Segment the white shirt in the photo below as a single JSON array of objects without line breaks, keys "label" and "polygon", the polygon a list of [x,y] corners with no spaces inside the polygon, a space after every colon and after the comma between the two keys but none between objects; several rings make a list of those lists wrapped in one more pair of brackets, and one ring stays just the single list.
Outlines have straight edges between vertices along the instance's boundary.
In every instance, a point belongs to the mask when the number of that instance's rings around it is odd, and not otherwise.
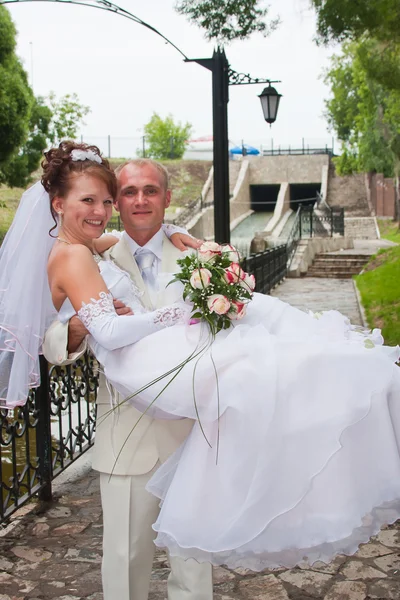
[{"label": "white shirt", "polygon": [[131,250],[133,257],[135,257],[135,254],[138,249],[141,248],[151,251],[155,255],[155,259],[153,263],[151,271],[156,282],[160,269],[162,257],[163,235],[163,230],[161,229],[143,246],[139,246],[124,230],[123,234]]}]

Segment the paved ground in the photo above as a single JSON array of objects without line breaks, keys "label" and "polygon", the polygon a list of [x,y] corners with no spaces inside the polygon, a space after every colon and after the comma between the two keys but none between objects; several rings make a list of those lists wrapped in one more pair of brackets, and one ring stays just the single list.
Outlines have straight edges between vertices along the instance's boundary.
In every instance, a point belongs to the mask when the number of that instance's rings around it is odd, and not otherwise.
[{"label": "paved ground", "polygon": [[[3,530],[0,540],[0,600],[102,600],[100,571],[102,526],[98,479],[94,471],[82,474],[77,481],[61,486],[58,497],[52,506],[21,509],[20,514],[7,529]],[[377,538],[362,547],[358,554],[352,557],[339,557],[329,565],[315,564],[313,568],[299,568],[288,570],[266,571],[259,574],[240,569],[235,571],[218,567],[214,571],[214,600],[368,600],[372,599],[395,600],[400,598],[400,525],[382,531]],[[167,561],[164,553],[160,552],[155,557],[149,600],[164,600],[166,596]]]},{"label": "paved ground", "polygon": [[[102,526],[98,479],[96,474],[85,466],[77,472],[73,466],[62,484],[57,485],[56,502],[45,508],[33,503],[20,510],[9,525],[0,532],[0,600],[102,600],[100,571]],[[352,557],[339,556],[330,565],[314,564],[313,568],[303,567],[255,573],[240,569],[235,571],[224,568],[214,569],[215,600],[400,600],[400,522],[382,530],[380,534],[365,545]],[[273,292],[296,306],[307,306],[315,310],[337,308],[356,321],[358,310],[352,281],[300,279],[286,281]],[[166,598],[167,561],[164,553],[158,552],[155,558],[149,600],[162,600]],[[78,474],[75,481],[72,473]]]},{"label": "paved ground", "polygon": [[271,294],[292,305],[304,310],[308,309],[314,312],[326,310],[335,309],[348,316],[353,324],[358,325],[362,325],[362,319],[355,291],[354,284],[352,279],[308,278],[288,278],[274,289]]}]

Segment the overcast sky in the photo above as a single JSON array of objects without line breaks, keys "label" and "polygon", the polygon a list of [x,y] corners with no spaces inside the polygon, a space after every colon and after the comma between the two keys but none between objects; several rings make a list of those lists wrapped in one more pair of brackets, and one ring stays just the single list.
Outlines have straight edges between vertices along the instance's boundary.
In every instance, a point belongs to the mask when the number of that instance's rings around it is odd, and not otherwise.
[{"label": "overcast sky", "polygon": [[[89,105],[91,109],[81,133],[90,140],[107,136],[138,137],[154,111],[165,117],[169,112],[178,120],[193,123],[193,138],[212,134],[211,87],[211,73],[195,63],[184,63],[179,53],[152,32],[124,18],[93,8],[44,2],[7,4],[18,31],[18,52],[33,83],[35,95],[47,95],[52,89],[58,96],[76,91],[82,103]],[[310,143],[329,143],[331,136],[323,116],[324,100],[330,94],[320,78],[332,51],[317,47],[313,39],[315,32],[315,18],[307,0],[270,0],[272,16],[281,15],[282,22],[277,31],[265,38],[258,34],[243,42],[235,42],[225,49],[232,68],[240,72],[249,72],[252,76],[283,80],[276,87],[283,95],[277,120],[271,130],[263,119],[258,95],[263,89],[262,85],[230,87],[229,119],[229,138],[234,142],[262,143],[268,147],[272,136],[275,144],[300,146],[303,137]],[[174,0],[119,0],[119,4],[155,27],[168,37],[188,56],[194,58],[211,57],[214,45],[205,40],[201,30],[176,13],[173,8]]]}]

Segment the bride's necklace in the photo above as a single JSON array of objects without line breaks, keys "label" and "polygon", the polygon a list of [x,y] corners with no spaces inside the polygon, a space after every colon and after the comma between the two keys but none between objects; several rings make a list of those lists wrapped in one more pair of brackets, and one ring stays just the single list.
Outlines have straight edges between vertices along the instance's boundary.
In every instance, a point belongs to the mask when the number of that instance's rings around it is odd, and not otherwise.
[{"label": "bride's necklace", "polygon": [[[96,251],[92,251],[93,257],[96,263],[98,263],[103,260],[101,256]],[[65,243],[69,245],[72,245],[72,243],[65,239],[59,236],[55,239],[58,241]]]},{"label": "bride's necklace", "polygon": [[61,242],[71,245],[71,241],[70,243],[69,241],[62,238],[58,236],[56,239]]}]

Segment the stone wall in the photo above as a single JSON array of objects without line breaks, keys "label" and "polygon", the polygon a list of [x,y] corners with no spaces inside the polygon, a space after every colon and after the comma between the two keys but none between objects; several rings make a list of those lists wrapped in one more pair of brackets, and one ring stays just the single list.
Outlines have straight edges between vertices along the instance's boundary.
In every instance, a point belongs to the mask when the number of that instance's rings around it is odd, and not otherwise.
[{"label": "stone wall", "polygon": [[322,174],[323,168],[329,165],[329,155],[279,155],[281,156],[253,157],[250,158],[250,185],[255,184],[279,184],[283,182],[294,183],[320,183],[322,179]]},{"label": "stone wall", "polygon": [[[244,160],[241,164],[230,202],[230,212],[231,230],[239,223],[241,219],[247,217],[250,213],[250,196],[249,173],[249,160]],[[214,206],[209,206],[196,215],[186,226],[190,234],[197,238],[204,239],[213,239],[214,233]]]}]

